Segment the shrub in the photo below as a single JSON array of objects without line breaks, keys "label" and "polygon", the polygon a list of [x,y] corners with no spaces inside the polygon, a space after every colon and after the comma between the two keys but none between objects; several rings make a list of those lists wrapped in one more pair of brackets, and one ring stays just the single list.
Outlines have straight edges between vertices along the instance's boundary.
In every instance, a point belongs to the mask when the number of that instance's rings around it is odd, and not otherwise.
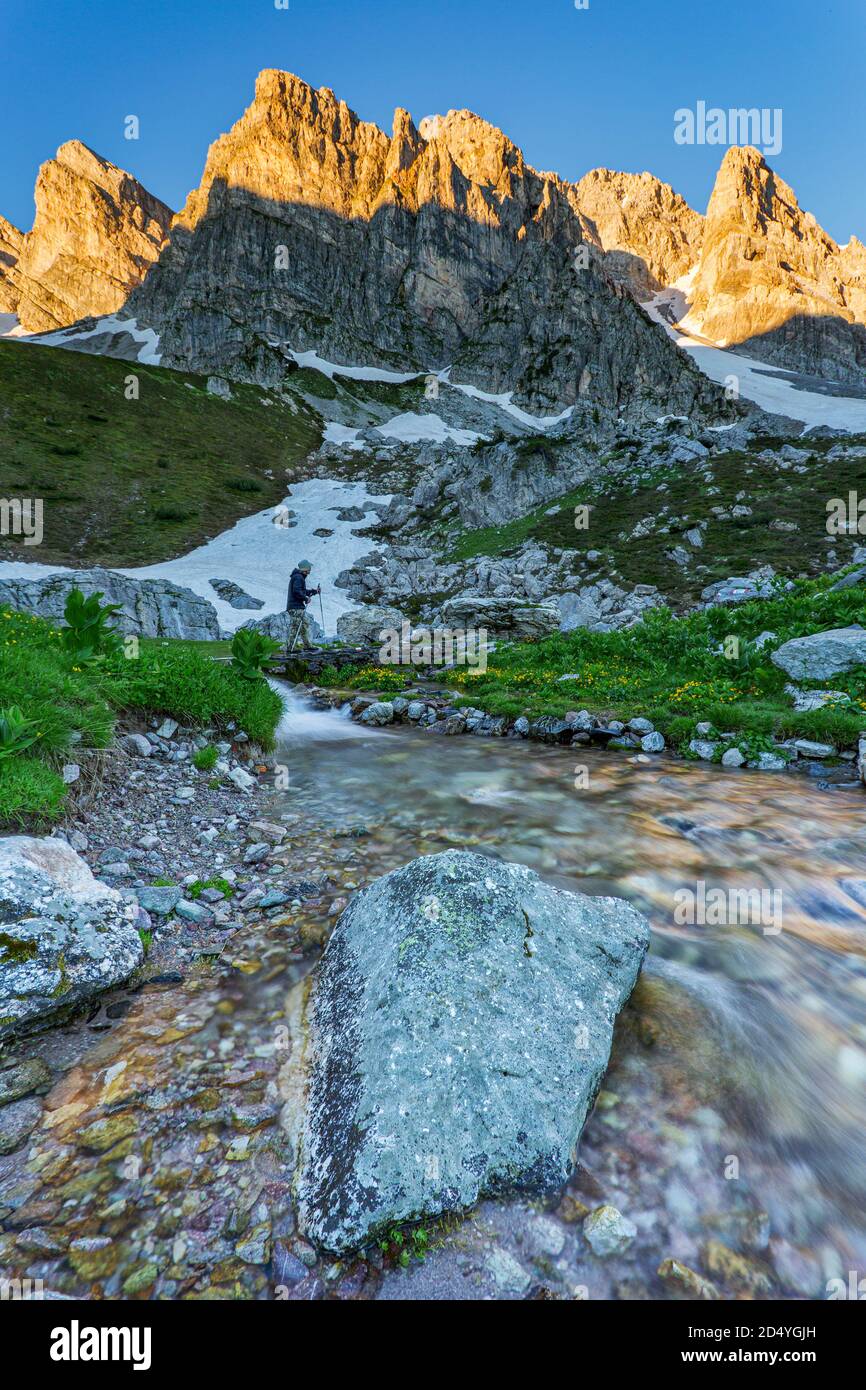
[{"label": "shrub", "polygon": [[99,604],[104,595],[100,590],[86,598],[80,589],[72,588],[65,603],[64,616],[67,626],[63,631],[63,641],[65,649],[76,662],[88,662],[98,655],[116,652],[120,645],[119,634],[109,625],[115,613],[121,610],[122,604]]},{"label": "shrub", "polygon": [[245,680],[262,679],[262,664],[280,648],[281,644],[256,629],[242,628],[234,633],[231,648],[234,668]]},{"label": "shrub", "polygon": [[246,477],[242,477],[228,480],[226,484],[227,488],[237,493],[244,494],[260,493],[263,490],[262,485],[257,479]]},{"label": "shrub", "polygon": [[198,750],[193,754],[192,761],[197,770],[202,771],[209,771],[214,768],[218,760],[219,755],[217,749],[211,745]]}]

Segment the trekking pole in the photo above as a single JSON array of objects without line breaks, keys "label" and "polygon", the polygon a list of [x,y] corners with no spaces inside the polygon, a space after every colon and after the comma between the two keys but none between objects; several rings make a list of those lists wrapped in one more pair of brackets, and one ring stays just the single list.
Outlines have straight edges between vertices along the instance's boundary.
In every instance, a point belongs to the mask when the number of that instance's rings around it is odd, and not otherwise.
[{"label": "trekking pole", "polygon": [[320,612],[321,618],[321,622],[323,637],[325,636],[325,625],[324,618],[323,605],[321,592],[321,588],[319,585]]}]

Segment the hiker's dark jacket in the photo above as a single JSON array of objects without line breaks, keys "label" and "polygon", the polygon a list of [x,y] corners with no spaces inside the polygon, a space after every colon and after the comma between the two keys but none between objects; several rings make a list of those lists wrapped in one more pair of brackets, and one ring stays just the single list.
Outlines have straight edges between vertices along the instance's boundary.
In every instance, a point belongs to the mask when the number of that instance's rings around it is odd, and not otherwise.
[{"label": "hiker's dark jacket", "polygon": [[316,591],[307,589],[305,576],[304,572],[296,568],[291,574],[287,605],[287,611],[303,611],[310,600],[314,595]]}]

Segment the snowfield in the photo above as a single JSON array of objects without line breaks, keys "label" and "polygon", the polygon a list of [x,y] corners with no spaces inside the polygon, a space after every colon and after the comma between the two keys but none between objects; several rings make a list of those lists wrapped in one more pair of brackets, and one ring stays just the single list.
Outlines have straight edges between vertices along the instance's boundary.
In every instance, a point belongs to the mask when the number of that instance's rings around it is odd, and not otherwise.
[{"label": "snowfield", "polygon": [[[311,588],[321,584],[326,634],[334,635],[337,618],[355,607],[342,590],[333,587],[338,575],[376,547],[374,542],[356,533],[376,519],[371,503],[388,504],[391,495],[370,496],[366,484],[312,479],[293,485],[282,506],[294,512],[295,527],[274,524],[281,507],[271,508],[240,520],[235,526],[182,557],[140,569],[113,569],[134,578],[163,578],[192,590],[213,604],[222,628],[229,634],[251,619],[262,618],[285,610],[290,573],[300,559],[308,559],[312,563]],[[219,598],[209,583],[211,578],[228,579],[265,604],[259,610],[238,610]],[[68,567],[0,561],[0,578],[35,578],[70,571]],[[351,507],[369,512],[363,521],[339,521],[337,511]],[[309,611],[319,620],[319,600],[314,600]],[[317,536],[316,530],[329,529],[331,536]]]},{"label": "snowfield", "polygon": [[450,441],[468,447],[487,437],[476,432],[448,425],[438,414],[408,412],[397,416],[380,426],[376,427],[376,432],[387,438],[395,439],[407,443],[430,441],[437,443]]},{"label": "snowfield", "polygon": [[781,414],[810,426],[827,426],[858,433],[866,430],[866,399],[840,395],[824,394],[797,383],[795,374],[718,346],[690,332],[688,295],[693,271],[673,286],[660,292],[642,306],[652,319],[661,325],[680,348],[689,354],[703,373],[719,385],[727,386],[734,377],[740,396],[769,412]]},{"label": "snowfield", "polygon": [[[136,318],[121,318],[114,315],[102,316],[91,329],[81,330],[66,328],[43,334],[25,334],[14,315],[0,315],[0,336],[10,337],[25,343],[32,343],[42,346],[53,346],[68,347],[71,343],[107,333],[114,334],[126,334],[135,342],[141,344],[136,360],[143,364],[160,365],[159,337],[153,329],[139,328]],[[7,329],[2,321],[10,318],[12,323]]]}]

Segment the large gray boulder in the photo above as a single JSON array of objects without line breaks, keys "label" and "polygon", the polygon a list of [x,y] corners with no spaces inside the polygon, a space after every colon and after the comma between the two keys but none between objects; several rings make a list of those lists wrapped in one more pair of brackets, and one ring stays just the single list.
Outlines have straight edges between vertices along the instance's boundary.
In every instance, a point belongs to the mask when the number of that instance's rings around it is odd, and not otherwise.
[{"label": "large gray boulder", "polygon": [[40,1023],[54,1014],[63,1013],[127,978],[143,959],[143,946],[138,930],[139,916],[144,924],[149,920],[115,890],[95,879],[85,861],[62,839],[16,836],[0,839],[0,1039]]},{"label": "large gray boulder", "polygon": [[120,603],[122,610],[115,617],[115,627],[125,634],[149,637],[172,637],[200,640],[218,639],[221,634],[216,611],[212,604],[192,591],[168,580],[151,578],[139,579],[97,567],[92,569],[59,573],[35,579],[0,579],[0,603],[16,610],[34,613],[61,623],[67,597],[71,589],[78,587],[86,596],[101,590],[105,602]]},{"label": "large gray boulder", "polygon": [[866,629],[852,626],[846,628],[834,629],[790,640],[777,649],[770,659],[795,680],[821,680],[866,664]]},{"label": "large gray boulder", "polygon": [[306,1009],[306,1074],[291,1093],[307,1097],[298,1139],[298,1193],[302,1230],[325,1248],[340,1251],[361,1245],[387,1224],[469,1207],[484,1193],[541,1192],[561,1185],[569,1176],[582,1128],[607,1065],[615,1019],[635,984],[649,941],[648,921],[630,905],[614,898],[591,898],[547,885],[531,870],[460,850],[415,859],[360,892],[343,914],[328,945]]},{"label": "large gray boulder", "polygon": [[[295,632],[294,621],[288,611],[281,611],[263,618],[250,620],[243,624],[243,628],[256,630],[275,640],[288,645],[293,641]],[[321,626],[307,609],[306,616],[307,632],[309,639],[315,643],[323,642],[325,634]],[[303,638],[299,638],[296,645],[299,649],[303,644]]]},{"label": "large gray boulder", "polygon": [[404,617],[401,611],[393,607],[369,605],[362,608],[346,612],[338,618],[336,627],[338,638],[352,646],[364,646],[370,644],[380,644],[382,640],[380,634],[384,631],[393,630],[400,635]]},{"label": "large gray boulder", "polygon": [[441,617],[443,626],[454,629],[484,629],[491,634],[516,639],[541,638],[559,630],[561,619],[558,605],[554,602],[538,603],[516,596],[494,597],[480,597],[465,595],[447,600],[442,606]]}]

